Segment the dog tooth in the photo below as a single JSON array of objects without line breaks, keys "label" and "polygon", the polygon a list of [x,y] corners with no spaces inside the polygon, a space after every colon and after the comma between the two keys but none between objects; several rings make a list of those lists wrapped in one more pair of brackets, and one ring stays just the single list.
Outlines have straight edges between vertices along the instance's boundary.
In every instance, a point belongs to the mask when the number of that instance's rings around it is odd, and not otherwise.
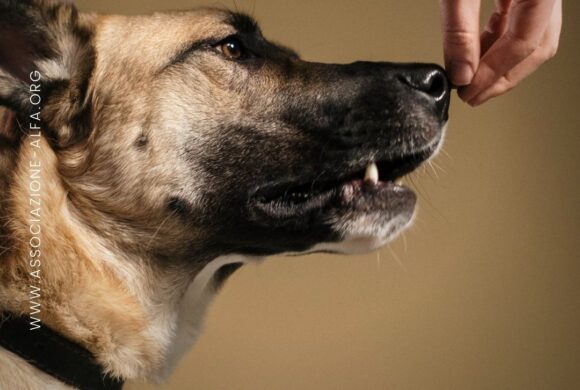
[{"label": "dog tooth", "polygon": [[378,168],[375,162],[373,162],[368,165],[367,165],[364,178],[364,181],[372,184],[375,185],[378,183],[379,179],[379,173]]}]

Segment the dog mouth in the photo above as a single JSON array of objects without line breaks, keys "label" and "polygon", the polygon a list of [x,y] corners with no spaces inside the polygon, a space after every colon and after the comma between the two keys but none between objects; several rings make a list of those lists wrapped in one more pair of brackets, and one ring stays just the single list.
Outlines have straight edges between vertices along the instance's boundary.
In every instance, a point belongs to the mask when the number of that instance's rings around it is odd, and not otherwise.
[{"label": "dog mouth", "polygon": [[279,219],[297,217],[317,211],[331,208],[340,209],[348,209],[352,211],[368,212],[380,210],[388,210],[394,207],[413,210],[416,198],[414,193],[409,189],[401,184],[401,179],[416,169],[434,153],[434,148],[427,150],[376,161],[369,161],[348,173],[329,180],[291,181],[280,184],[268,185],[259,188],[251,198],[250,203],[258,210],[270,217]]}]

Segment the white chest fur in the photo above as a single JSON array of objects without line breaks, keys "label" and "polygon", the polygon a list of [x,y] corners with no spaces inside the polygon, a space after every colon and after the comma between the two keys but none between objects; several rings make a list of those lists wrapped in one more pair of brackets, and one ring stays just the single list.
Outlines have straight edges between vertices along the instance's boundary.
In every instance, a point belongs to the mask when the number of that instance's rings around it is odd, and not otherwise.
[{"label": "white chest fur", "polygon": [[156,382],[162,382],[170,375],[180,359],[193,345],[199,336],[202,330],[206,313],[213,298],[217,292],[214,280],[216,274],[219,269],[229,264],[240,263],[247,263],[260,260],[259,258],[237,255],[229,255],[217,258],[210,262],[194,279],[188,288],[179,305],[178,304],[175,332],[171,342],[165,363],[161,370],[155,373],[151,379]]}]

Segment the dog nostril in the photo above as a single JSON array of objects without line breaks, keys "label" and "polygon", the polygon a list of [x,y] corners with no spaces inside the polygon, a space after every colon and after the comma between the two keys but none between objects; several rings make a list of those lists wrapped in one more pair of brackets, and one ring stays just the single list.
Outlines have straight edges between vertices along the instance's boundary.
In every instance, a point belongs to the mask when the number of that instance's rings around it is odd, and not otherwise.
[{"label": "dog nostril", "polygon": [[417,103],[426,104],[432,107],[441,120],[447,120],[450,97],[450,84],[444,70],[437,65],[423,64],[408,64],[399,68],[399,72],[395,76],[399,83],[410,92],[409,97],[413,101],[417,99]]},{"label": "dog nostril", "polygon": [[438,102],[444,99],[448,93],[449,85],[446,76],[442,70],[436,69],[431,69],[427,71],[423,70],[409,72],[398,77],[401,82],[416,90],[424,93],[428,95]]},{"label": "dog nostril", "polygon": [[434,98],[438,101],[442,100],[445,96],[447,92],[447,80],[445,76],[442,72],[438,71],[433,71],[428,74],[424,82],[424,87],[423,91]]}]

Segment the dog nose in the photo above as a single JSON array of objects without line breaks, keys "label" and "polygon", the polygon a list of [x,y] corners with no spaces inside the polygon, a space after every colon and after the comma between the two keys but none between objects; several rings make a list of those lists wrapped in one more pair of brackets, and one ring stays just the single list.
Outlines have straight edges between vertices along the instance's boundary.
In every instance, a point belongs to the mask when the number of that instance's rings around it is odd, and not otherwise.
[{"label": "dog nose", "polygon": [[447,119],[447,114],[450,96],[450,84],[444,70],[439,65],[409,65],[403,70],[399,76],[399,80],[405,85],[417,92],[423,94],[433,101],[439,114],[443,119]]}]

